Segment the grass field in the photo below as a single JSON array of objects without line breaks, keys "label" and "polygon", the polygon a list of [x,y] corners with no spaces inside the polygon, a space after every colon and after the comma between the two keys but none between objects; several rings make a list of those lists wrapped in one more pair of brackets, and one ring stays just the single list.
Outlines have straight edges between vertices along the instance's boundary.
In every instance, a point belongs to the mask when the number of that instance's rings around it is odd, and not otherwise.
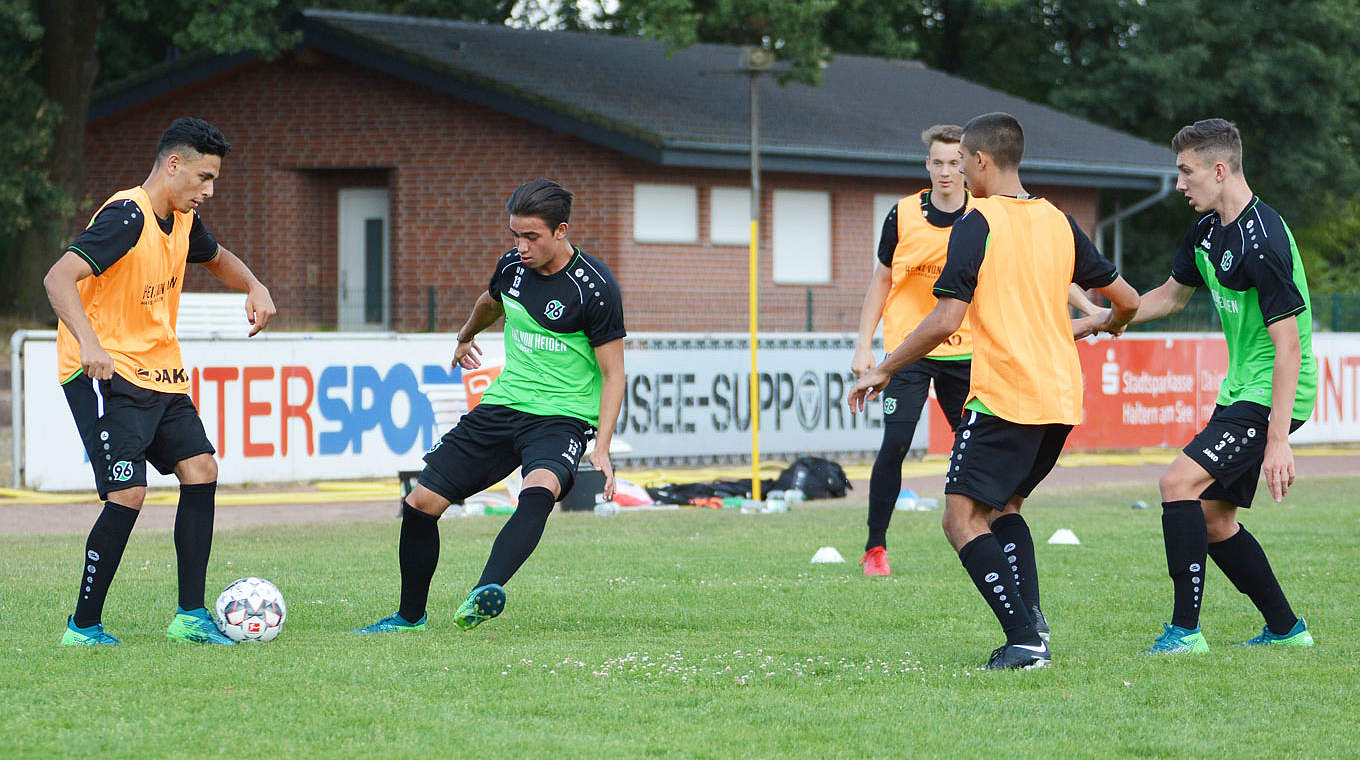
[{"label": "grass field", "polygon": [[[790,514],[753,516],[707,511],[554,516],[539,550],[509,587],[507,613],[470,633],[459,632],[448,619],[476,576],[503,518],[446,519],[429,629],[420,634],[364,638],[343,633],[395,609],[397,522],[218,532],[209,587],[249,574],[267,576],[282,588],[291,606],[286,630],[273,644],[216,648],[168,644],[163,635],[174,603],[173,547],[168,533],[135,533],[115,583],[104,621],[125,646],[94,650],[57,647],[84,536],[0,538],[0,756],[209,756],[706,757],[1355,757],[1360,743],[1360,614],[1360,513],[1354,509],[1356,478],[1300,482],[1285,505],[1263,505],[1246,516],[1320,645],[1310,651],[1228,647],[1260,631],[1259,615],[1215,569],[1208,576],[1203,627],[1212,647],[1208,655],[1169,659],[1142,656],[1171,609],[1154,487],[1041,493],[1025,508],[1038,545],[1044,608],[1053,627],[1054,667],[1044,671],[993,673],[976,670],[1001,639],[993,619],[939,532],[939,513],[897,513],[889,539],[895,577],[868,580],[854,564],[862,548],[863,509],[805,506]],[[834,545],[850,560],[844,565],[810,565],[819,545]],[[1082,546],[1049,546],[1043,541],[1059,527],[1073,528]],[[1139,497],[1155,505],[1144,512],[1129,509]]]}]

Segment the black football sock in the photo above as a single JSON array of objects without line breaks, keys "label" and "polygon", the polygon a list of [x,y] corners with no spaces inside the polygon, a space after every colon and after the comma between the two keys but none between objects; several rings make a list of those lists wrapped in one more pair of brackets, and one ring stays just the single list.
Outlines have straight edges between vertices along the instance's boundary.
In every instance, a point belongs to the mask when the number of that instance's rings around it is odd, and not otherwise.
[{"label": "black football sock", "polygon": [[204,607],[206,573],[210,555],[214,526],[216,481],[209,483],[180,485],[180,496],[174,526],[174,541],[177,558],[178,596],[180,608],[187,611]]},{"label": "black football sock", "polygon": [[1208,553],[1226,576],[1240,592],[1248,596],[1263,615],[1270,630],[1277,635],[1286,635],[1298,621],[1274,574],[1264,551],[1252,534],[1239,524],[1239,531],[1227,540],[1208,544]]},{"label": "black football sock", "polygon": [[403,502],[402,519],[399,542],[399,558],[401,585],[398,614],[409,623],[417,623],[425,616],[430,586],[438,561],[440,542],[438,526],[439,518],[420,511]]},{"label": "black football sock", "polygon": [[883,441],[872,468],[869,491],[868,534],[865,550],[867,551],[875,546],[886,546],[886,535],[901,487],[901,467],[915,429],[914,425],[892,424],[885,425]]},{"label": "black football sock", "polygon": [[1168,571],[1173,583],[1174,597],[1172,624],[1189,629],[1198,629],[1201,601],[1203,593],[1208,546],[1206,524],[1199,500],[1164,502],[1162,520]]},{"label": "black football sock", "polygon": [[549,489],[541,487],[531,487],[520,492],[516,509],[495,539],[491,552],[477,586],[492,584],[504,585],[529,557],[539,543],[549,515],[554,507],[554,497]]},{"label": "black football sock", "polygon": [[1030,530],[1024,518],[1017,512],[1002,515],[993,521],[991,529],[1001,547],[1018,584],[1020,594],[1027,610],[1031,610],[1040,606],[1040,599],[1035,550]]},{"label": "black football sock", "polygon": [[102,611],[110,584],[116,572],[139,513],[138,510],[106,501],[87,539],[81,588],[77,598],[73,620],[76,626],[84,628],[102,622]]},{"label": "black football sock", "polygon": [[960,560],[1006,633],[1008,644],[1024,644],[1037,645],[1041,643],[1029,612],[1021,600],[1012,572],[1000,545],[992,533],[984,533],[966,544],[959,552]]}]

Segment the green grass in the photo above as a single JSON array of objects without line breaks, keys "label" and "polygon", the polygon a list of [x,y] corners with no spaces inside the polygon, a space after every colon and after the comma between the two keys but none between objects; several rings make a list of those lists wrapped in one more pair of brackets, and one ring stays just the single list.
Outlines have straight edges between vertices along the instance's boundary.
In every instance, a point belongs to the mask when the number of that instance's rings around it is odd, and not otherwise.
[{"label": "green grass", "polygon": [[[1312,651],[1229,647],[1259,632],[1260,617],[1215,569],[1208,576],[1203,626],[1212,651],[1192,659],[1142,656],[1171,610],[1154,488],[1041,492],[1025,509],[1038,545],[1044,607],[1053,628],[1054,666],[1046,671],[993,673],[976,670],[1002,636],[940,532],[939,513],[897,513],[890,535],[893,578],[865,579],[855,565],[863,539],[863,503],[851,508],[805,506],[789,514],[756,516],[704,510],[600,517],[554,515],[540,549],[510,586],[507,613],[467,634],[452,626],[451,614],[476,578],[502,518],[447,519],[427,631],[376,638],[345,634],[395,609],[397,522],[221,531],[215,541],[211,588],[248,573],[266,576],[282,587],[290,606],[286,630],[272,644],[214,648],[170,644],[163,635],[174,605],[174,553],[168,533],[135,533],[114,585],[104,621],[124,647],[92,650],[57,647],[74,588],[84,536],[0,537],[0,756],[156,757],[186,752],[223,756],[743,757],[1354,757],[1360,737],[1354,714],[1360,702],[1360,617],[1357,613],[1360,516],[1353,508],[1356,479],[1300,481],[1286,505],[1261,504],[1243,518],[1267,549],[1286,590],[1319,642]],[[850,560],[842,566],[807,562],[820,545],[834,545]],[[1060,526],[1074,529],[1082,546],[1050,546],[1043,542]],[[1144,512],[1129,509],[1139,497],[1155,505]]]}]

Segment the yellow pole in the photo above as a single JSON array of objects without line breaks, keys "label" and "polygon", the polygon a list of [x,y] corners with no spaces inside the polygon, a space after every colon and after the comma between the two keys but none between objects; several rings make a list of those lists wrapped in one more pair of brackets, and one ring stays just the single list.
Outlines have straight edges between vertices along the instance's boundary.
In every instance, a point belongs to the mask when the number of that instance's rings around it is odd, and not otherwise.
[{"label": "yellow pole", "polygon": [[749,301],[748,306],[750,337],[750,390],[748,394],[752,435],[752,498],[759,501],[762,497],[761,488],[759,442],[759,376],[757,366],[758,289],[758,218],[753,218],[750,223],[749,270]]},{"label": "yellow pole", "polygon": [[759,436],[759,378],[757,366],[758,273],[759,227],[761,193],[760,186],[759,151],[758,69],[752,67],[749,71],[750,94],[751,164],[750,230],[749,257],[749,300],[748,307],[750,331],[750,376],[749,397],[752,438],[752,498],[758,500],[762,499],[760,473]]}]

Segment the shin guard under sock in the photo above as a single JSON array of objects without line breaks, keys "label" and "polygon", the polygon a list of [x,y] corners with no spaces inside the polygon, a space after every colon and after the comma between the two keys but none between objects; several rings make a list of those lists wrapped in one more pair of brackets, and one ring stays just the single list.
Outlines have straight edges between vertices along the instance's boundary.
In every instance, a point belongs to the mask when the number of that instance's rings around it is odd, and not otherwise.
[{"label": "shin guard under sock", "polygon": [[399,542],[399,558],[401,585],[398,614],[409,623],[416,623],[425,616],[430,586],[438,561],[440,542],[438,526],[439,518],[417,510],[403,502],[401,528]]},{"label": "shin guard under sock", "polygon": [[554,507],[554,498],[549,488],[533,487],[521,491],[515,511],[497,536],[481,577],[477,583],[478,587],[489,584],[504,585],[524,563],[539,543],[548,517]]},{"label": "shin guard under sock", "polygon": [[1199,500],[1162,502],[1163,510],[1162,519],[1165,549],[1169,574],[1173,583],[1174,603],[1171,623],[1186,629],[1198,629],[1208,547],[1206,523]]},{"label": "shin guard under sock", "polygon": [[1208,553],[1226,576],[1240,592],[1248,596],[1262,614],[1270,631],[1281,636],[1288,634],[1298,620],[1287,600],[1274,574],[1264,551],[1252,534],[1239,524],[1239,531],[1227,540],[1208,544]]},{"label": "shin guard under sock", "polygon": [[1027,610],[1040,607],[1040,598],[1037,574],[1037,562],[1031,533],[1025,520],[1019,513],[1002,514],[992,522],[991,529],[1005,556],[1016,579],[1021,597]]},{"label": "shin guard under sock", "polygon": [[204,607],[204,591],[214,528],[216,482],[181,485],[179,502],[174,525],[174,542],[176,551],[179,607],[184,610],[192,610]]},{"label": "shin guard under sock", "polygon": [[1020,598],[1018,588],[1000,545],[992,533],[984,533],[966,544],[959,552],[960,560],[1006,633],[1008,644],[1041,644],[1028,610]]},{"label": "shin guard under sock", "polygon": [[73,621],[77,627],[87,627],[102,622],[102,611],[110,584],[116,572],[139,513],[136,509],[106,501],[87,539],[81,585],[77,598]]}]

